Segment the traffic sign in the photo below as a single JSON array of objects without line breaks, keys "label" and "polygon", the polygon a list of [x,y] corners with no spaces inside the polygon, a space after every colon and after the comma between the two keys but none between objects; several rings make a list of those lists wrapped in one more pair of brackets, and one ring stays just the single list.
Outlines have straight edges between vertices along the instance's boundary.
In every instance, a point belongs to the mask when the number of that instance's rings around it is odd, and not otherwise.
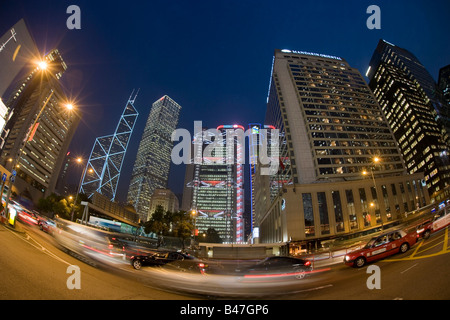
[{"label": "traffic sign", "polygon": [[12,175],[15,176],[16,176],[16,170],[12,170]]},{"label": "traffic sign", "polygon": [[5,182],[7,178],[7,177],[6,173],[3,173],[2,177],[2,181]]}]

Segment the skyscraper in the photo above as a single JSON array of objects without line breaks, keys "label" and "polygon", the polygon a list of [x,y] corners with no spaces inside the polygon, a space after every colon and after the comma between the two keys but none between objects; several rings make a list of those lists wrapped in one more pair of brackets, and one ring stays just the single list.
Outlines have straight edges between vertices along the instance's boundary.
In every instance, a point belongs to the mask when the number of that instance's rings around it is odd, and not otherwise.
[{"label": "skyscraper", "polygon": [[133,92],[127,102],[120,118],[114,134],[97,138],[92,149],[91,154],[83,174],[80,192],[85,193],[90,199],[96,191],[106,197],[113,202],[115,198],[123,162],[128,146],[138,115],[138,113],[134,106],[135,101],[137,94],[133,96]]},{"label": "skyscraper", "polygon": [[39,66],[35,67],[26,77],[21,80],[6,104],[13,113],[5,128],[9,133],[6,138],[1,155],[1,163],[11,171],[17,159],[17,180],[15,186],[19,189],[28,189],[34,201],[55,191],[57,179],[69,145],[80,120],[80,116],[77,111],[66,107],[71,106],[59,82],[67,67],[58,50],[54,49],[46,55],[44,62]]},{"label": "skyscraper", "polygon": [[146,221],[149,213],[151,196],[156,188],[167,188],[171,158],[171,152],[173,144],[171,137],[172,133],[177,127],[181,106],[168,96],[166,95],[153,103],[139,146],[131,177],[128,193],[127,201],[134,206],[142,221]]},{"label": "skyscraper", "polygon": [[450,119],[448,109],[443,102],[440,92],[434,79],[425,67],[414,54],[406,49],[397,46],[385,40],[380,39],[370,61],[366,75],[369,79],[369,84],[373,78],[378,66],[383,63],[386,64],[390,64],[400,69],[403,69],[406,75],[414,79],[429,100],[437,115],[437,122],[441,130],[441,134],[448,145],[450,146]]},{"label": "skyscraper", "polygon": [[[244,176],[243,157],[245,153],[244,146],[232,134],[237,129],[244,131],[244,127],[237,125],[221,125],[215,130],[205,130],[195,133],[193,141],[193,162],[186,165],[185,191],[183,195],[184,206],[196,211],[196,228],[200,235],[205,233],[211,228],[217,232],[223,242],[245,242],[244,231],[244,197],[243,182]],[[227,130],[230,134],[227,140]]]},{"label": "skyscraper", "polygon": [[407,169],[409,173],[422,172],[431,197],[439,201],[448,195],[445,189],[450,184],[450,167],[447,140],[448,142],[448,133],[444,126],[446,117],[440,95],[436,90],[436,84],[420,62],[409,52],[384,41],[380,41],[371,60],[369,76],[370,80],[369,85],[382,108],[401,150]]},{"label": "skyscraper", "polygon": [[280,163],[278,172],[261,180],[267,190],[257,202],[257,211],[261,210],[260,217],[254,224],[260,228],[260,237],[262,242],[290,241],[293,245],[292,252],[307,244],[315,245],[319,241],[335,235],[354,233],[395,222],[404,213],[429,202],[428,194],[422,189],[422,174],[407,175],[402,158],[391,130],[377,101],[357,69],[353,68],[342,58],[325,54],[288,50],[275,50],[269,90],[265,124],[280,129],[279,157]]},{"label": "skyscraper", "polygon": [[0,99],[6,100],[5,93],[15,78],[22,70],[25,66],[33,63],[40,55],[36,45],[28,29],[24,19],[21,19],[4,34],[5,35],[0,36],[0,65],[2,66],[0,80]]},{"label": "skyscraper", "polygon": [[447,65],[439,70],[438,86],[441,93],[444,101],[446,105],[446,111],[449,112],[450,106],[450,65]]}]

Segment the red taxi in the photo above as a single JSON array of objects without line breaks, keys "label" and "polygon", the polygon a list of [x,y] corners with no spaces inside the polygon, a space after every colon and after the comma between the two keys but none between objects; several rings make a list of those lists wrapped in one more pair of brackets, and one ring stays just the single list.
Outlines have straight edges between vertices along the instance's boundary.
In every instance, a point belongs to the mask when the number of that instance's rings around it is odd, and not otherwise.
[{"label": "red taxi", "polygon": [[39,219],[37,215],[33,212],[24,208],[20,207],[16,207],[16,209],[18,213],[18,219],[23,222],[32,225],[38,225],[39,223]]},{"label": "red taxi", "polygon": [[432,233],[442,229],[450,225],[450,212],[447,213],[446,210],[442,210],[435,214],[434,217],[430,220],[428,220],[424,222],[417,227],[417,237],[421,237],[425,239],[428,239]]},{"label": "red taxi", "polygon": [[398,253],[403,253],[416,243],[417,239],[416,233],[414,232],[407,233],[402,230],[394,230],[374,237],[361,249],[349,253],[345,256],[344,261],[345,264],[359,268],[365,265],[366,263],[385,258],[386,257]]}]

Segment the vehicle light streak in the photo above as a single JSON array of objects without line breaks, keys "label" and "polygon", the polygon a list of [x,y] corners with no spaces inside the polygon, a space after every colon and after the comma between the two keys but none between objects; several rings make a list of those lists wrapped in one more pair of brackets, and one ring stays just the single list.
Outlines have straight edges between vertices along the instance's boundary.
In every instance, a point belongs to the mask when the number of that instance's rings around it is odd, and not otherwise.
[{"label": "vehicle light streak", "polygon": [[269,274],[252,275],[248,274],[249,275],[244,275],[244,278],[262,278],[281,277],[286,277],[299,275],[304,274],[309,274],[322,272],[331,270],[331,268],[323,268],[325,269],[321,269],[309,271],[295,272],[289,273]]},{"label": "vehicle light streak", "polygon": [[107,252],[102,251],[86,245],[83,245],[81,246],[92,251],[106,255],[110,257],[114,257],[114,255],[106,253]]}]

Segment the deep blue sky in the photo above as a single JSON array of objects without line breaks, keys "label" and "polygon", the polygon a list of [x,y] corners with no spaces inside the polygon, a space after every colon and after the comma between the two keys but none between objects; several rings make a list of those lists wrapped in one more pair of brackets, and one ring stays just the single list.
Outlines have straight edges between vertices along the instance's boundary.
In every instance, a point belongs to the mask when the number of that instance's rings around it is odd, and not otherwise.
[{"label": "deep blue sky", "polygon": [[[289,49],[323,53],[342,57],[364,75],[373,52],[380,38],[407,49],[416,55],[436,80],[440,68],[450,63],[449,21],[450,15],[450,0],[414,1],[347,0],[343,1],[248,1],[220,0],[198,1],[190,0],[130,1],[19,1],[15,0],[0,4],[0,35],[5,32],[20,19],[24,18],[42,54],[57,46],[69,68],[63,78],[67,90],[78,98],[77,106],[83,111],[83,118],[69,151],[88,157],[96,137],[113,133],[128,98],[134,88],[141,88],[135,104],[140,114],[125,161],[120,182],[118,198],[125,201],[132,167],[135,159],[139,141],[152,103],[166,93],[182,106],[179,127],[193,131],[193,122],[200,119],[206,127],[212,128],[220,124],[263,122],[272,60],[274,49]],[[377,4],[381,10],[381,30],[369,30],[366,26],[367,6]],[[66,29],[67,7],[74,4],[81,8],[81,30]],[[181,193],[184,179],[184,166],[172,167],[169,186],[177,193]]]}]

